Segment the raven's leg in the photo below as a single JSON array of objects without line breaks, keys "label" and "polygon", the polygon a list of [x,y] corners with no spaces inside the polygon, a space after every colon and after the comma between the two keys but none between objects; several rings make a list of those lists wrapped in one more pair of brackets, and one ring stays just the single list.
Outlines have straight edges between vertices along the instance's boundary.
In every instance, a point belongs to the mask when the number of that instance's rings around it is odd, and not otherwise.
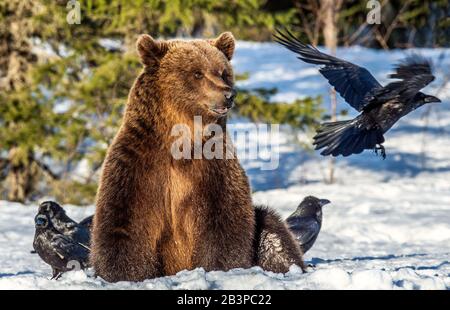
[{"label": "raven's leg", "polygon": [[377,145],[376,145],[374,150],[377,156],[379,151],[380,153],[380,154],[384,161],[386,158],[386,154],[384,146],[380,144],[379,144]]},{"label": "raven's leg", "polygon": [[52,268],[53,273],[52,276],[51,280],[57,280],[61,277],[62,273],[62,272],[55,268]]}]

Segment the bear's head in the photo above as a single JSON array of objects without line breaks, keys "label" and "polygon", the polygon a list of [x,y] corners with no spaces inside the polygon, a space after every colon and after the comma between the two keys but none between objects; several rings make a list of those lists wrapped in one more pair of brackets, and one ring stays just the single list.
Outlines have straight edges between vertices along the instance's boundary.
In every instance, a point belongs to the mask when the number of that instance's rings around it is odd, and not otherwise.
[{"label": "bear's head", "polygon": [[207,40],[193,40],[189,41],[175,40],[166,41],[160,40],[156,41],[150,35],[141,35],[137,42],[137,49],[141,61],[145,68],[144,73],[155,75],[154,81],[161,97],[160,102],[168,105],[178,113],[183,113],[190,117],[198,115],[208,118],[218,119],[224,117],[233,105],[235,95],[233,71],[230,62],[234,52],[235,42],[233,35],[229,32],[224,32],[217,39]]},{"label": "bear's head", "polygon": [[151,74],[160,96],[159,101],[168,105],[178,113],[182,113],[189,117],[200,116],[210,119],[219,119],[224,117],[233,105],[235,95],[233,71],[230,62],[234,53],[235,43],[233,35],[229,32],[225,32],[215,39],[209,40],[192,40],[188,41],[178,40],[154,40],[150,35],[141,35],[137,42],[137,50],[141,61],[145,67],[144,74]]}]

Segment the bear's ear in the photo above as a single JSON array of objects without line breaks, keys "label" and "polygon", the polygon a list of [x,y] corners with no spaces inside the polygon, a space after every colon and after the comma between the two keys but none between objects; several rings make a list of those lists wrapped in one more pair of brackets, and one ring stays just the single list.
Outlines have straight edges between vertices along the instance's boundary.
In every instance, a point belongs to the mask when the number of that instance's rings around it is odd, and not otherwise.
[{"label": "bear's ear", "polygon": [[231,60],[233,56],[235,47],[235,40],[233,34],[230,32],[224,32],[217,38],[210,43],[217,48],[226,56],[228,60]]},{"label": "bear's ear", "polygon": [[144,34],[140,35],[137,41],[136,46],[141,62],[146,66],[151,66],[159,63],[159,62],[163,57],[166,53],[168,49],[168,45],[167,42],[154,40],[150,35]]}]

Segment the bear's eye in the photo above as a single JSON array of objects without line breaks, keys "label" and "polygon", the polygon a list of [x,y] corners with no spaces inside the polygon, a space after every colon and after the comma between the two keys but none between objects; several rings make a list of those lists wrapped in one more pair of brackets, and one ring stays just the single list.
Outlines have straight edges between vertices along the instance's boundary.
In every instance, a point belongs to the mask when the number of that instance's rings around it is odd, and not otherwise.
[{"label": "bear's eye", "polygon": [[224,70],[221,75],[222,80],[226,83],[228,84],[229,83],[228,76],[228,72],[225,70]]},{"label": "bear's eye", "polygon": [[195,78],[197,79],[201,79],[203,77],[203,73],[199,71],[196,71],[194,74]]}]

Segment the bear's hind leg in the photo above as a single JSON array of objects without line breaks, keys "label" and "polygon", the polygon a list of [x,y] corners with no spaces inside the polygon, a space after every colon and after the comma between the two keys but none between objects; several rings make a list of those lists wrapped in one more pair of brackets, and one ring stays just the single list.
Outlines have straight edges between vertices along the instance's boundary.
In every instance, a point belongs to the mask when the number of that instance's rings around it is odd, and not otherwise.
[{"label": "bear's hind leg", "polygon": [[280,217],[272,210],[266,207],[256,206],[255,211],[256,226],[254,243],[255,257],[255,265],[259,266],[266,270],[278,273],[285,273],[289,271],[289,267],[293,264],[300,266],[304,271],[305,269],[300,248],[292,235]]}]

